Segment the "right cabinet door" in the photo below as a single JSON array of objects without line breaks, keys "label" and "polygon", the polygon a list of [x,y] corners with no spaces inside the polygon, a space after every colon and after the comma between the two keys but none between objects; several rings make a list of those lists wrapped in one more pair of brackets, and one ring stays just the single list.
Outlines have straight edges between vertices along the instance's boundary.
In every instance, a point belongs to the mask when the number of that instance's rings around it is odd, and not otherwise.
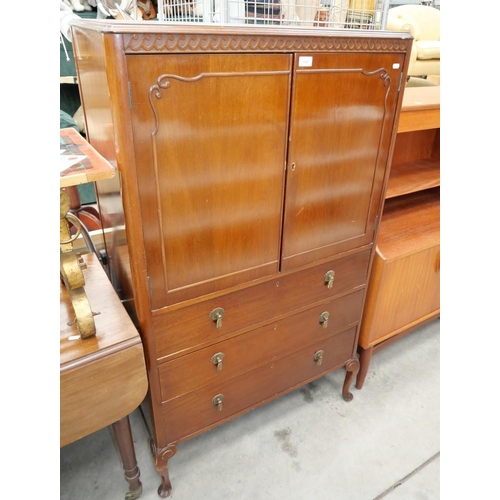
[{"label": "right cabinet door", "polygon": [[290,270],[373,242],[376,218],[379,211],[399,92],[398,88],[404,61],[404,54],[349,53],[344,54],[300,54],[295,56],[287,174],[281,270]]}]

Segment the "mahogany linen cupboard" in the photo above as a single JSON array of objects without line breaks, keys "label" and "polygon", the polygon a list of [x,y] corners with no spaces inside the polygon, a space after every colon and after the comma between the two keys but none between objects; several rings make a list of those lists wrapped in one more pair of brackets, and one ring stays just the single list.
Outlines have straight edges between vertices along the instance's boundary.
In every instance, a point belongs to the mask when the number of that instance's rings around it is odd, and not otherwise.
[{"label": "mahogany linen cupboard", "polygon": [[412,37],[403,33],[206,25],[197,26],[81,20],[73,25],[73,38],[80,90],[89,142],[118,168],[120,183],[98,183],[97,190],[111,278],[142,334],[147,364],[153,435],[151,445],[161,483],[157,493],[164,498],[171,492],[167,461],[176,453],[178,444],[343,366],[347,372],[341,395],[352,400],[349,388],[360,367],[356,352],[360,321],[397,124]]}]

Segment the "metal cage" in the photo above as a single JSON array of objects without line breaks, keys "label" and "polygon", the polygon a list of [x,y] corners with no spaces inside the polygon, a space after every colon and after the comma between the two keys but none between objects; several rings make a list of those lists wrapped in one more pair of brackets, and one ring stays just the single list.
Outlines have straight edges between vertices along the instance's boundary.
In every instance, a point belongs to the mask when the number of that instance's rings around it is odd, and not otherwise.
[{"label": "metal cage", "polygon": [[337,29],[360,29],[377,30],[384,29],[387,10],[389,6],[389,0],[158,0],[158,21],[163,21],[185,23],[198,22],[208,24],[219,23],[219,24],[291,26],[296,27],[327,27]]}]

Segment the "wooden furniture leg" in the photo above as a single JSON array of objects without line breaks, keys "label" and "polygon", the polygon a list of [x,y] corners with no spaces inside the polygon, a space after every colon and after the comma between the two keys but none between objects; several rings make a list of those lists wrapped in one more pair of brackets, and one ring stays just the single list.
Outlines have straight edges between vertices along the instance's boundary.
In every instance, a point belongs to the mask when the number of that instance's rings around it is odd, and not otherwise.
[{"label": "wooden furniture leg", "polygon": [[168,467],[168,460],[174,456],[177,450],[176,445],[170,445],[164,448],[157,448],[152,438],[149,445],[155,461],[155,466],[158,473],[161,477],[161,483],[158,489],[158,494],[162,499],[171,495],[172,486],[169,478]]},{"label": "wooden furniture leg", "polygon": [[102,229],[102,225],[99,213],[93,206],[82,206],[79,192],[76,186],[69,186],[65,188],[65,190],[69,197],[71,202],[71,212],[82,221],[89,231]]},{"label": "wooden furniture leg", "polygon": [[342,391],[342,395],[344,400],[349,402],[353,399],[353,395],[349,391],[349,389],[353,379],[355,378],[358,372],[360,367],[359,360],[356,358],[350,359],[347,363],[345,367],[346,371],[346,376],[344,382]]},{"label": "wooden furniture leg", "polygon": [[415,330],[436,319],[439,317],[439,313],[436,313],[423,320],[414,324],[410,327],[408,327],[399,333],[375,345],[365,349],[358,345],[358,351],[360,358],[360,370],[356,380],[356,387],[358,390],[362,389],[372,357],[372,355],[387,347]]},{"label": "wooden furniture leg", "polygon": [[356,379],[356,383],[355,385],[358,390],[362,389],[365,380],[367,375],[368,370],[371,360],[373,352],[373,347],[367,348],[369,349],[364,349],[360,347],[359,349],[360,355],[360,369]]},{"label": "wooden furniture leg", "polygon": [[142,484],[140,480],[140,471],[137,463],[129,419],[128,414],[127,416],[112,424],[112,427],[125,472],[125,478],[129,484],[129,491],[126,495],[124,500],[134,500],[140,497],[142,493]]}]

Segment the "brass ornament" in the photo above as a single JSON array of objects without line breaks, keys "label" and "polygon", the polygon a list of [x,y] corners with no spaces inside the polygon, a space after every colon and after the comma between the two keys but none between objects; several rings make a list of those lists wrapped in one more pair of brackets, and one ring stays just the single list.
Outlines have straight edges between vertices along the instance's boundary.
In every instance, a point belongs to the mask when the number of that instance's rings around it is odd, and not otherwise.
[{"label": "brass ornament", "polygon": [[[78,218],[69,212],[71,204],[69,197],[65,191],[61,188],[60,193],[60,275],[65,286],[68,291],[75,314],[75,320],[71,323],[76,325],[81,338],[93,337],[96,333],[94,317],[89,301],[84,288],[85,282],[84,276],[82,271],[85,267],[83,260],[75,251],[73,247],[73,243],[77,238],[81,231],[81,223]],[[70,223],[76,227],[76,233],[72,236],[70,228]]]}]

